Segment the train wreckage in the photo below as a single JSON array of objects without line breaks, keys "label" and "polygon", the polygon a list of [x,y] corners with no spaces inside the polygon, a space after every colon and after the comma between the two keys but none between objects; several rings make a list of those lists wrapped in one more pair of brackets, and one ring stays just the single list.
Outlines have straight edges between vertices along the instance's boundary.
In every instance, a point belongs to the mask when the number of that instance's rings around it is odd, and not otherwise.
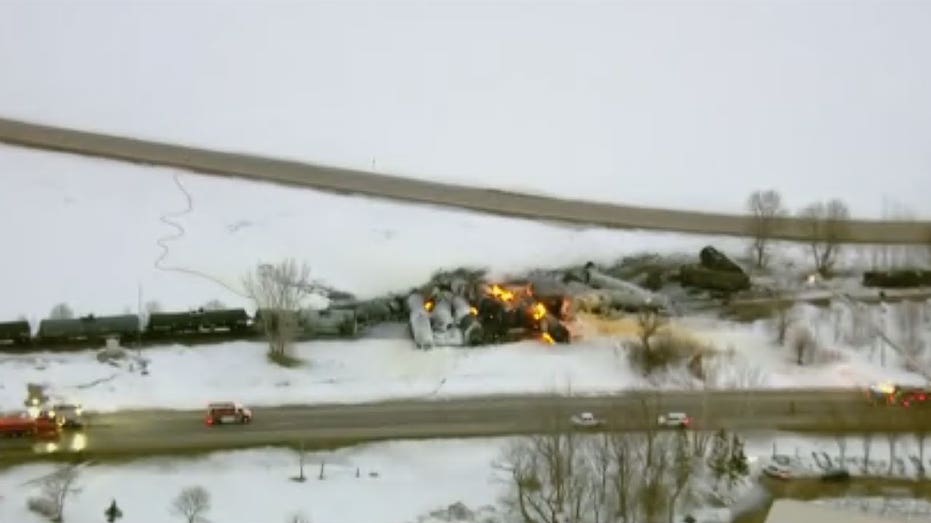
[{"label": "train wreckage", "polygon": [[[487,279],[482,271],[457,270],[435,274],[426,284],[403,293],[365,300],[337,291],[328,291],[329,306],[322,310],[303,309],[283,315],[258,309],[252,317],[243,309],[199,310],[175,312],[154,312],[148,315],[93,316],[64,320],[43,320],[34,335],[28,321],[0,322],[0,344],[13,350],[35,346],[65,348],[96,344],[112,338],[142,345],[170,342],[197,343],[236,339],[260,339],[265,333],[266,315],[288,323],[298,341],[325,338],[352,338],[368,334],[380,324],[392,324],[400,329],[404,324],[416,347],[423,349],[445,346],[474,346],[534,339],[549,344],[571,343],[577,312],[605,315],[651,309],[667,315],[676,312],[671,296],[688,301],[691,286],[716,296],[726,296],[749,287],[749,278],[738,265],[709,245],[700,251],[697,262],[676,267],[657,258],[630,258],[604,270],[591,262],[575,268],[533,271],[518,278]],[[680,284],[657,292],[667,281]]]},{"label": "train wreckage", "polygon": [[410,333],[417,348],[428,349],[439,346],[472,346],[530,339],[538,339],[548,344],[569,343],[573,337],[569,325],[576,312],[603,312],[607,310],[639,310],[645,308],[668,310],[669,303],[665,297],[628,282],[603,273],[589,262],[582,269],[564,272],[541,272],[522,279],[505,283],[495,283],[449,275],[439,275],[424,289],[413,290],[405,299]]}]

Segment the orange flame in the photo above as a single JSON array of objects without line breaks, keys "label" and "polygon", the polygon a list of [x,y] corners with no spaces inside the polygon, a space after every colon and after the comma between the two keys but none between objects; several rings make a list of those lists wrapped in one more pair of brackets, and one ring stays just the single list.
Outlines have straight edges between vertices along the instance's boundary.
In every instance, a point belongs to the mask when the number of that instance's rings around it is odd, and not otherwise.
[{"label": "orange flame", "polygon": [[505,302],[511,302],[514,298],[514,293],[503,288],[496,284],[491,287],[491,294],[495,297]]},{"label": "orange flame", "polygon": [[532,310],[532,315],[534,320],[541,320],[549,313],[543,304],[538,302],[534,306]]},{"label": "orange flame", "polygon": [[427,312],[431,312],[435,305],[435,303],[431,300],[424,303],[424,308]]},{"label": "orange flame", "polygon": [[545,332],[542,335],[543,342],[544,341],[550,345],[554,345],[555,341],[549,333]]},{"label": "orange flame", "polygon": [[478,312],[477,308],[473,306],[474,307],[470,307],[470,314],[474,316],[477,316]]}]

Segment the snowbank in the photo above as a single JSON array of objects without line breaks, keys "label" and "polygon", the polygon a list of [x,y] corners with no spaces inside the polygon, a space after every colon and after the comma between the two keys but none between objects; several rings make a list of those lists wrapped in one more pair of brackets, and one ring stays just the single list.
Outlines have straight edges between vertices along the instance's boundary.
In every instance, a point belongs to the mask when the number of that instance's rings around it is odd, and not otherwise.
[{"label": "snowbank", "polygon": [[390,398],[431,398],[482,394],[513,393],[607,392],[617,391],[639,382],[613,348],[596,344],[549,347],[535,341],[475,349],[437,349],[429,352],[415,351],[408,340],[366,340],[357,342],[337,341],[299,344],[295,353],[309,364],[299,368],[281,368],[268,363],[263,344],[244,342],[189,348],[177,346],[144,350],[143,356],[149,360],[147,377],[125,366],[118,368],[97,362],[91,352],[8,357],[0,359],[5,378],[0,386],[0,408],[20,408],[28,382],[47,383],[54,394],[78,399],[92,408],[104,410],[140,407],[199,408],[206,402],[229,398],[260,406],[290,404],[371,401]]},{"label": "snowbank", "polygon": [[[115,498],[126,520],[138,523],[163,523],[176,520],[169,510],[171,502],[183,487],[199,485],[211,493],[212,509],[205,515],[212,521],[238,523],[265,522],[286,523],[291,515],[299,512],[316,522],[414,523],[421,515],[457,502],[472,508],[494,503],[500,485],[494,483],[491,463],[500,453],[503,440],[391,442],[360,446],[330,452],[308,453],[305,466],[306,483],[289,481],[299,470],[295,452],[260,449],[217,453],[198,459],[146,459],[123,465],[93,465],[83,468],[76,485],[82,490],[68,499],[65,508],[65,521],[100,521],[104,511]],[[52,472],[53,468],[45,464],[34,464],[0,472],[0,521],[40,521],[26,511],[26,499],[37,493],[37,486],[28,482]],[[323,480],[318,479],[321,461],[325,463]]]}]

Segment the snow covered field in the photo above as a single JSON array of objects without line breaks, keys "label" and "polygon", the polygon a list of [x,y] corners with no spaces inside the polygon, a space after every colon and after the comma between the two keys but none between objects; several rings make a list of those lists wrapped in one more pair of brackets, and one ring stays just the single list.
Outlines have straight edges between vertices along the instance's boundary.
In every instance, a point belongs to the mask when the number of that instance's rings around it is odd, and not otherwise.
[{"label": "snow covered field", "polygon": [[[82,469],[77,485],[82,490],[68,499],[65,515],[69,521],[95,521],[114,498],[129,520],[140,523],[161,523],[174,520],[169,511],[171,500],[185,486],[203,485],[210,491],[213,504],[207,516],[211,521],[246,523],[262,521],[288,523],[286,518],[300,511],[313,522],[432,523],[442,520],[426,518],[428,514],[460,502],[473,511],[491,516],[506,486],[503,476],[493,466],[514,438],[468,439],[376,443],[326,452],[308,453],[305,466],[306,484],[288,480],[298,474],[298,461],[295,452],[277,449],[258,449],[215,453],[199,458],[145,459],[122,465],[91,465]],[[0,521],[37,522],[41,520],[26,511],[26,499],[38,492],[36,480],[54,470],[51,465],[37,463],[0,471]],[[813,451],[838,452],[833,439],[806,438],[776,433],[747,434],[745,450],[754,476],[771,455],[774,441],[780,454],[807,456]],[[872,444],[871,460],[884,467],[889,455],[887,443],[877,438]],[[859,441],[849,440],[846,455],[854,459],[863,455]],[[897,455],[903,458],[916,451],[910,441],[899,441]],[[702,512],[726,518],[727,508]],[[262,485],[262,495],[242,495],[254,491],[256,485]],[[323,480],[318,479],[321,461],[325,463]],[[722,518],[699,521],[728,521]],[[912,511],[922,503],[913,502]]]},{"label": "snow covered field", "polygon": [[[184,237],[166,242],[170,251],[161,266],[198,271],[240,292],[242,276],[260,262],[275,262],[287,256],[310,262],[314,277],[364,297],[400,290],[422,283],[437,269],[464,266],[486,267],[499,273],[543,266],[613,260],[622,255],[645,252],[697,252],[710,242],[741,254],[747,241],[672,234],[578,229],[423,206],[406,205],[183,173],[179,179],[193,200],[192,212],[171,219],[185,229]],[[156,241],[177,232],[160,220],[163,213],[177,213],[187,208],[185,196],[172,177],[177,172],[0,146],[0,164],[7,190],[0,192],[0,208],[18,220],[0,222],[0,232],[16,249],[0,259],[0,280],[5,296],[0,302],[0,318],[13,319],[23,313],[36,325],[56,303],[67,302],[79,314],[105,314],[137,309],[138,289],[141,284],[144,301],[157,300],[168,310],[185,310],[216,298],[229,305],[251,305],[211,279],[155,269],[154,264],[163,251]]]},{"label": "snow covered field", "polygon": [[[172,500],[183,487],[201,485],[211,493],[212,508],[206,515],[210,521],[236,523],[290,523],[290,515],[301,513],[315,523],[413,523],[430,512],[460,502],[473,510],[494,502],[501,487],[495,480],[490,463],[500,455],[502,440],[444,441],[378,443],[323,453],[308,453],[305,469],[308,480],[304,483],[289,481],[299,473],[296,453],[283,450],[259,449],[218,453],[195,459],[148,459],[123,466],[111,465],[91,466],[83,469],[77,484],[82,490],[67,501],[64,520],[75,522],[99,521],[113,498],[125,514],[123,520],[138,523],[163,523],[180,520],[169,511]],[[26,510],[26,499],[37,492],[36,486],[26,482],[47,475],[54,468],[45,464],[34,464],[0,472],[0,521],[30,523],[42,520]],[[318,479],[321,460],[325,462],[324,480]]]},{"label": "snow covered field", "polygon": [[[81,401],[91,409],[103,411],[137,407],[198,408],[218,398],[233,398],[256,406],[373,401],[392,398],[432,399],[458,396],[521,393],[596,394],[643,388],[695,388],[704,386],[680,367],[646,378],[632,368],[621,345],[631,332],[592,337],[570,345],[551,346],[532,341],[471,349],[445,348],[418,352],[407,339],[365,339],[358,341],[322,341],[297,344],[296,355],[309,363],[299,368],[283,368],[268,364],[263,343],[235,342],[211,346],[146,348],[141,355],[148,360],[149,375],[141,376],[138,365],[116,367],[98,362],[91,351],[0,356],[0,369],[5,377],[0,385],[0,409],[19,409],[26,395],[26,383],[46,383],[52,394]],[[885,366],[880,365],[881,352],[866,347],[856,348],[832,341],[832,324],[820,318],[821,312],[811,307],[802,307],[798,315],[807,317],[828,357],[800,367],[789,349],[775,345],[772,329],[764,322],[740,324],[705,318],[686,318],[672,325],[676,333],[692,337],[718,354],[706,360],[707,385],[716,388],[753,387],[863,387],[883,380],[901,383],[921,382],[919,376],[903,370],[901,360],[889,349]]]},{"label": "snow covered field", "polygon": [[714,3],[618,1],[579,8],[578,3],[385,1],[333,2],[236,2],[217,10],[217,2],[42,2],[7,0],[0,7],[0,114],[58,124],[417,176],[637,204],[740,212],[750,191],[771,186],[783,192],[792,210],[833,196],[846,199],[855,215],[879,217],[883,194],[895,198],[927,218],[931,182],[925,136],[931,135],[931,112],[928,27],[931,11],[924,2],[738,2]]}]

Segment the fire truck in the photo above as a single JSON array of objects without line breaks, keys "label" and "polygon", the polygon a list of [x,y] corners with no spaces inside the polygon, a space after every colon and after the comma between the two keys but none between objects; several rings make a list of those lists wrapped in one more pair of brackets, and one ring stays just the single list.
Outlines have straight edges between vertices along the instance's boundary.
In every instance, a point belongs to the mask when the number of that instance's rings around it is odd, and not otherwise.
[{"label": "fire truck", "polygon": [[869,391],[869,397],[874,404],[898,405],[906,408],[914,406],[919,406],[931,403],[931,388],[919,386],[905,386],[894,384],[880,384],[870,386]]},{"label": "fire truck", "polygon": [[57,436],[59,431],[59,424],[55,418],[45,415],[32,416],[27,412],[23,412],[10,415],[6,415],[0,416],[0,437],[39,437],[41,438]]},{"label": "fire truck", "polygon": [[208,405],[205,423],[209,426],[234,423],[239,424],[246,424],[251,423],[253,415],[251,409],[245,407],[241,404],[233,402],[216,402]]}]

